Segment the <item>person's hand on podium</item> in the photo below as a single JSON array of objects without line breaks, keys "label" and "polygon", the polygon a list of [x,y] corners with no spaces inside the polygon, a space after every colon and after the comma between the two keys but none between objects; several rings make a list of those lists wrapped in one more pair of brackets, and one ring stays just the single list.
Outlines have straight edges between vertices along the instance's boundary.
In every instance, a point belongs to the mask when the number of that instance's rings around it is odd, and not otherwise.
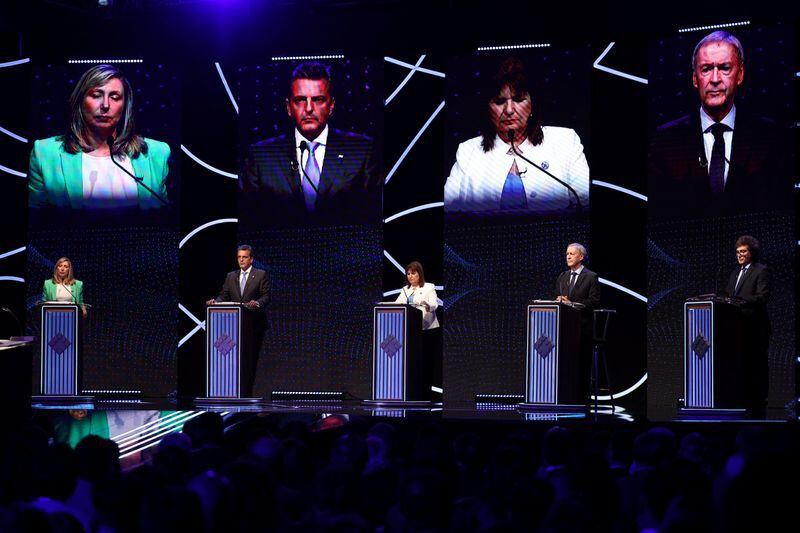
[{"label": "person's hand on podium", "polygon": [[215,299],[210,299],[205,302],[206,305],[212,305],[217,302],[216,301]]},{"label": "person's hand on podium", "polygon": [[571,303],[568,297],[569,296],[564,296],[560,295],[556,297],[556,301],[560,303]]},{"label": "person's hand on podium", "polygon": [[250,300],[244,304],[248,309],[256,309],[260,307],[260,306],[258,302],[254,300]]},{"label": "person's hand on podium", "polygon": [[88,315],[87,309],[85,306],[81,306],[82,316],[84,318],[86,318]]},{"label": "person's hand on podium", "polygon": [[430,312],[430,304],[427,302],[424,301],[419,304],[419,305],[425,308],[426,311]]}]

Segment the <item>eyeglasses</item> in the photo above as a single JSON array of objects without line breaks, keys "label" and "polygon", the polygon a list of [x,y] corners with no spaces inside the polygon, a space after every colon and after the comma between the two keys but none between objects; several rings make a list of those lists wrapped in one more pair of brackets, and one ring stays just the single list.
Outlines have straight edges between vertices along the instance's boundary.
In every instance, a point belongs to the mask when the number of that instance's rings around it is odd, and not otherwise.
[{"label": "eyeglasses", "polygon": [[746,255],[750,253],[750,251],[748,250],[736,250],[736,255]]}]

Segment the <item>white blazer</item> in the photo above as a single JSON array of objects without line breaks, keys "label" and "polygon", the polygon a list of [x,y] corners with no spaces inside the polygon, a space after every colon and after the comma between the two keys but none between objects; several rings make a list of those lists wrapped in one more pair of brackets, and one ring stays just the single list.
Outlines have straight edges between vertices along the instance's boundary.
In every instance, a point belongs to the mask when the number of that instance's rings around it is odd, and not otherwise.
[{"label": "white blazer", "polygon": [[[446,182],[444,194],[445,211],[475,213],[501,212],[500,204],[503,188],[512,164],[516,162],[527,199],[527,207],[524,212],[544,214],[553,214],[567,210],[574,198],[567,188],[509,151],[511,147],[496,136],[493,150],[485,153],[481,146],[482,137],[477,137],[459,144],[456,156],[456,161]],[[589,204],[590,172],[579,137],[574,130],[560,127],[543,126],[543,143],[534,147],[527,138],[518,145],[518,150],[526,157],[573,187],[576,191],[585,209]]]},{"label": "white blazer", "polygon": [[[415,288],[410,288],[406,285],[403,286],[400,293],[394,303],[408,303],[408,298],[413,295],[413,304],[418,305],[418,309],[423,313],[423,330],[433,329],[440,327],[435,312],[438,306],[438,300],[434,285],[431,283],[425,283],[423,287]],[[420,305],[423,301],[429,304],[430,310],[426,310],[424,306]]]}]

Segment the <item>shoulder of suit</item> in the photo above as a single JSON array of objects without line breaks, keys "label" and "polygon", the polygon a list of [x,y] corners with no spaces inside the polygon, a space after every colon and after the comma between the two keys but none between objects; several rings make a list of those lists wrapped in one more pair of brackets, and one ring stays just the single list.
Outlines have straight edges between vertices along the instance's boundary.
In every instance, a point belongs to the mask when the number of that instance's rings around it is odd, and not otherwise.
[{"label": "shoulder of suit", "polygon": [[579,141],[579,137],[576,131],[570,128],[555,126],[542,126],[543,136],[543,142],[560,144],[562,143]]},{"label": "shoulder of suit", "polygon": [[584,268],[583,273],[584,273],[588,276],[598,277],[597,276],[597,274],[589,269],[585,267]]},{"label": "shoulder of suit", "polygon": [[282,149],[294,145],[294,135],[289,135],[283,134],[278,136],[264,139],[250,145],[250,149],[271,149],[278,148]]},{"label": "shoulder of suit", "polygon": [[674,131],[681,130],[685,129],[689,127],[692,121],[692,116],[687,114],[681,117],[665,123],[657,127],[656,130],[657,133],[668,133]]},{"label": "shoulder of suit", "polygon": [[435,289],[435,285],[433,283],[427,282],[424,285],[425,288],[428,289]]},{"label": "shoulder of suit", "polygon": [[48,138],[36,140],[34,142],[34,151],[49,151],[58,150],[63,148],[63,136],[53,136]]},{"label": "shoulder of suit", "polygon": [[337,128],[330,128],[328,135],[329,140],[332,138],[337,141],[350,142],[372,142],[373,139],[370,137],[359,133],[336,129]]},{"label": "shoulder of suit", "polygon": [[156,156],[157,157],[167,157],[170,153],[170,148],[168,144],[164,142],[149,138],[143,137],[143,142],[147,145],[148,155],[150,157]]}]

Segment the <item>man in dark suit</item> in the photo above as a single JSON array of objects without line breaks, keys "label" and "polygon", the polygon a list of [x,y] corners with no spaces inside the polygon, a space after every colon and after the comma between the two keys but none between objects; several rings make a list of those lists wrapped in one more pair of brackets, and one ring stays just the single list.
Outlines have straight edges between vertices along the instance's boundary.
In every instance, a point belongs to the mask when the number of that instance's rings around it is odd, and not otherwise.
[{"label": "man in dark suit", "polygon": [[566,262],[568,269],[559,275],[556,282],[556,301],[564,303],[576,303],[584,305],[581,311],[581,336],[579,346],[579,361],[578,368],[580,379],[578,390],[581,398],[585,399],[588,393],[589,373],[591,357],[592,343],[593,310],[599,306],[600,300],[600,290],[597,274],[587,268],[583,264],[587,257],[586,247],[578,243],[572,243],[566,249]]},{"label": "man in dark suit", "polygon": [[380,223],[382,212],[381,199],[382,183],[372,138],[329,127],[328,122],[335,109],[335,100],[331,92],[332,81],[328,67],[316,62],[307,62],[300,65],[293,71],[285,104],[287,113],[295,125],[293,133],[260,141],[250,147],[245,164],[243,177],[240,181],[243,192],[242,201],[245,217],[267,226],[330,225],[365,223]]},{"label": "man in dark suit", "polygon": [[744,368],[749,408],[753,417],[764,418],[768,391],[768,352],[771,329],[767,309],[771,286],[771,274],[766,265],[759,263],[760,245],[754,237],[746,235],[738,238],[735,245],[738,267],[731,273],[726,289],[726,296],[740,299],[742,303],[744,349],[745,348]]},{"label": "man in dark suit", "polygon": [[716,31],[703,38],[696,46],[693,57],[692,83],[698,93],[701,105],[699,110],[659,127],[652,139],[648,161],[649,201],[651,212],[657,216],[668,217],[677,215],[708,216],[791,208],[792,190],[790,164],[792,152],[788,134],[771,122],[736,107],[735,97],[745,78],[744,51],[739,40],[728,32]]},{"label": "man in dark suit", "polygon": [[248,245],[240,245],[237,250],[238,269],[228,273],[218,296],[206,302],[207,306],[219,302],[239,302],[244,304],[252,324],[252,330],[253,340],[249,343],[251,349],[241,354],[243,359],[242,366],[251,378],[242,381],[242,396],[249,396],[252,392],[252,381],[255,377],[258,359],[267,325],[265,309],[269,301],[269,293],[267,272],[252,266],[254,260],[252,247]]}]

